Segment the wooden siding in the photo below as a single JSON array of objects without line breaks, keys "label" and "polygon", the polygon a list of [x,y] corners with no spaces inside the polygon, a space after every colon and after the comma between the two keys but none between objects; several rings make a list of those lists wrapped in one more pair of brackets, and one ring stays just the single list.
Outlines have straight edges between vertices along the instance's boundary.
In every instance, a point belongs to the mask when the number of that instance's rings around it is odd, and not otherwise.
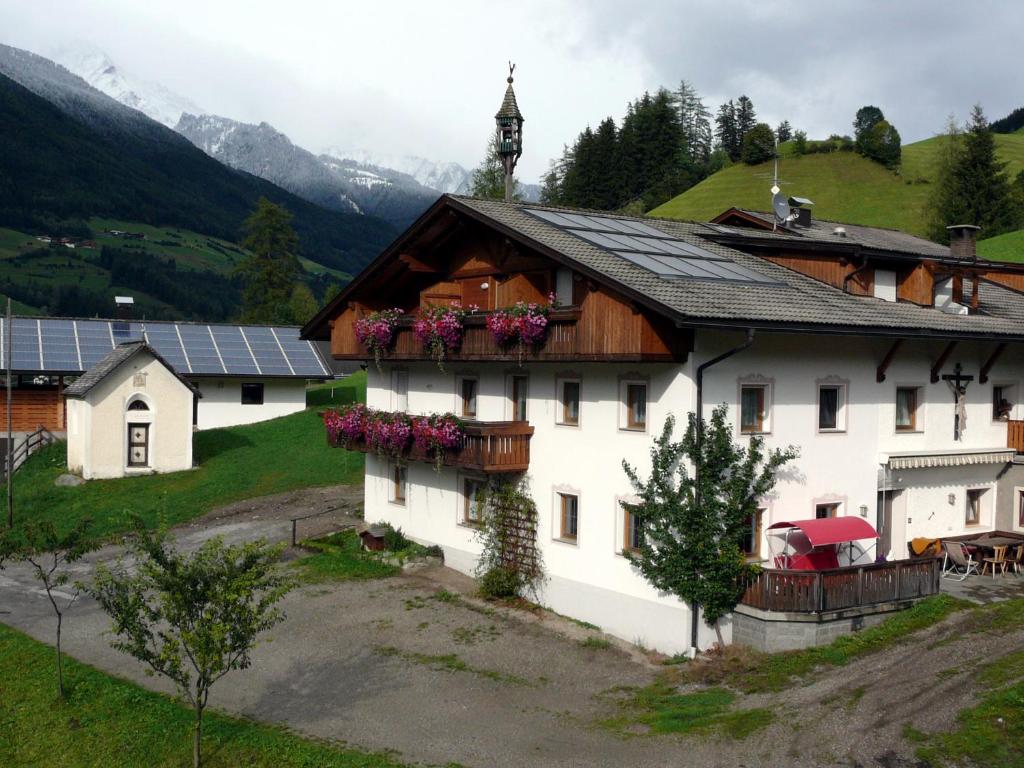
[{"label": "wooden siding", "polygon": [[761,253],[762,258],[840,289],[846,289],[854,295],[873,295],[873,268],[859,273],[844,284],[845,278],[856,270],[857,266],[837,255],[829,256],[815,256],[799,254],[775,254]]},{"label": "wooden siding", "polygon": [[1007,423],[1007,447],[1012,449],[1019,453],[1024,453],[1024,421],[1020,420],[1009,420]]},{"label": "wooden siding", "polygon": [[990,271],[982,274],[982,277],[991,281],[1015,290],[1024,292],[1024,273],[1018,273],[998,272]]},{"label": "wooden siding", "polygon": [[[63,395],[56,387],[46,389],[14,389],[12,393],[12,430],[18,432],[33,431],[40,427],[53,431],[65,431],[65,407]],[[6,403],[0,406],[0,430],[7,430]]]},{"label": "wooden siding", "polygon": [[897,299],[925,306],[934,306],[934,283],[933,276],[926,263],[920,263],[912,268],[898,273],[897,292]]}]

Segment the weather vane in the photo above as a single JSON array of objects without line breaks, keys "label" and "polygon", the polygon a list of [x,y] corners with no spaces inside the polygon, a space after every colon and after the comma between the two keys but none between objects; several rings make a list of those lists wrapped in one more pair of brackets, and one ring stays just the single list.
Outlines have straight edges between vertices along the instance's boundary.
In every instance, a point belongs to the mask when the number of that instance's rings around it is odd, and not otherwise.
[{"label": "weather vane", "polygon": [[516,65],[509,60],[509,77],[507,78],[507,82],[512,83],[513,79],[514,70]]}]

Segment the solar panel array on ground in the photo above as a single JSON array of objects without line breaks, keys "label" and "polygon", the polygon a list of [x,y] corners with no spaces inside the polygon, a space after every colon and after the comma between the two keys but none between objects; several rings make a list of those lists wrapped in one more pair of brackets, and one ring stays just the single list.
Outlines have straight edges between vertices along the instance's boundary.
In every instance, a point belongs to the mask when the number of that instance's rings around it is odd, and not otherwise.
[{"label": "solar panel array on ground", "polygon": [[525,209],[528,213],[564,231],[612,253],[644,269],[666,278],[684,278],[760,284],[774,284],[777,282],[764,275],[740,265],[725,257],[670,235],[642,222],[597,215],[587,215],[538,209]]},{"label": "solar panel array on ground", "polygon": [[[294,327],[212,325],[150,321],[84,320],[14,317],[11,324],[12,369],[24,372],[81,373],[95,365],[122,342],[144,340],[166,359],[179,373],[196,375],[291,376],[318,378],[330,375],[310,342],[299,339],[299,329]],[[8,330],[5,319],[0,318],[0,367],[7,368]]]}]

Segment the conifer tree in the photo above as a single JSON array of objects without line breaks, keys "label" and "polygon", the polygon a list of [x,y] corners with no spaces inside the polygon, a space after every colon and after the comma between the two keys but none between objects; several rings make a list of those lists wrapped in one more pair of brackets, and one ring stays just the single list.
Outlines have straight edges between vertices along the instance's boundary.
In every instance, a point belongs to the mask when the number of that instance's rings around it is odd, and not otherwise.
[{"label": "conifer tree", "polygon": [[730,100],[720,106],[716,118],[716,126],[715,135],[719,145],[734,163],[739,159],[740,145],[740,136],[738,132],[736,110],[734,103]]},{"label": "conifer tree", "polygon": [[743,138],[756,124],[756,114],[753,103],[746,95],[741,95],[736,102],[736,118],[737,140],[741,146]]},{"label": "conifer tree", "polygon": [[283,207],[275,204],[264,198],[259,199],[256,210],[243,223],[244,238],[241,245],[252,253],[236,266],[236,272],[244,282],[242,322],[273,323],[288,323],[292,322],[290,301],[295,286],[302,269],[297,257],[298,238],[291,224],[292,215]]},{"label": "conifer tree", "polygon": [[[470,195],[478,198],[496,200],[505,200],[505,173],[501,158],[498,153],[497,138],[496,133],[491,135],[483,160],[471,174],[470,183]],[[514,182],[513,199],[518,201],[522,199],[520,183],[516,179]]]},{"label": "conifer tree", "polygon": [[1021,224],[1020,211],[1016,208],[1005,164],[996,158],[994,138],[980,105],[973,108],[967,127],[962,134],[955,131],[947,133],[940,161],[938,179],[931,205],[929,236],[939,242],[948,242],[948,233],[944,227],[955,224],[974,224],[982,227],[985,237],[991,237],[1017,228]]},{"label": "conifer tree", "polygon": [[711,115],[694,87],[687,80],[682,80],[675,96],[678,106],[684,151],[693,163],[706,163],[710,157],[713,139],[710,119]]},{"label": "conifer tree", "polygon": [[775,132],[778,142],[781,143],[789,141],[793,138],[793,134],[792,129],[788,120],[783,120],[777,127]]}]

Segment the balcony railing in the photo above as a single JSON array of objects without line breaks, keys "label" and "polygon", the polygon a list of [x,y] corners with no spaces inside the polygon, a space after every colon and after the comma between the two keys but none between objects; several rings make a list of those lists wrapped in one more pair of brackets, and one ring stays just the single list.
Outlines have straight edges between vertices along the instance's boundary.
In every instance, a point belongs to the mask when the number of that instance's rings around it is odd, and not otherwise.
[{"label": "balcony railing", "polygon": [[[570,309],[552,310],[549,315],[546,337],[543,343],[535,348],[530,346],[524,350],[525,356],[535,360],[560,359],[576,356],[579,350],[578,335],[578,311]],[[519,352],[515,346],[505,348],[498,344],[486,324],[486,317],[482,315],[471,315],[465,319],[462,342],[459,349],[450,354],[449,358],[454,361],[485,360],[518,360]],[[399,321],[392,349],[385,354],[387,360],[430,360],[432,355],[417,338],[413,328],[414,318],[406,317]]]},{"label": "balcony railing", "polygon": [[[530,453],[530,440],[535,429],[526,422],[492,422],[470,421],[464,423],[464,435],[461,448],[445,451],[442,463],[446,466],[488,474],[525,472],[529,469]],[[411,461],[435,463],[435,456],[413,446],[403,458]],[[364,442],[349,447],[360,452],[373,452]]]},{"label": "balcony railing", "polygon": [[1009,420],[1007,423],[1007,447],[1012,449],[1019,453],[1024,453],[1024,420]]},{"label": "balcony railing", "polygon": [[741,604],[768,611],[806,613],[817,613],[869,606],[878,604],[925,597],[939,592],[941,572],[941,558],[927,558],[815,571],[766,569],[755,577],[741,599]]}]

